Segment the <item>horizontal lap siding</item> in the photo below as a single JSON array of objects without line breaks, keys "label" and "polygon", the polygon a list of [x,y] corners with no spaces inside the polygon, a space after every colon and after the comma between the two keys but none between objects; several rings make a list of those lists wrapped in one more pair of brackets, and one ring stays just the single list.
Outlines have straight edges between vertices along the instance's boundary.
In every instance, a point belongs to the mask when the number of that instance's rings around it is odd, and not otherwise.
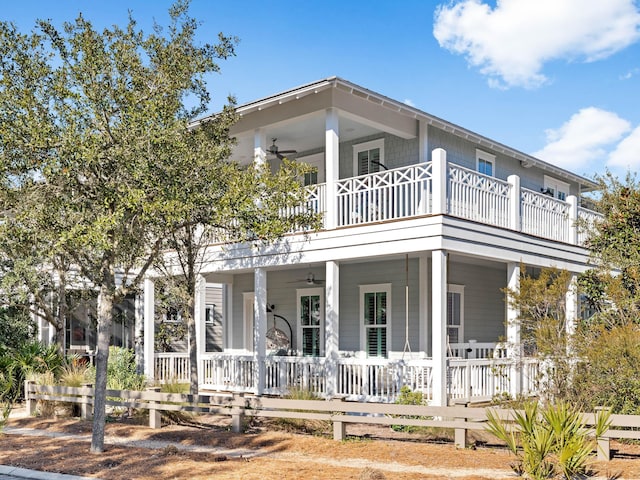
[{"label": "horizontal lap siding", "polygon": [[506,267],[496,264],[497,268],[453,262],[450,266],[449,279],[450,284],[464,285],[464,315],[464,341],[474,339],[480,342],[495,342],[500,337],[505,335],[505,311],[504,294],[501,290],[506,286]]}]

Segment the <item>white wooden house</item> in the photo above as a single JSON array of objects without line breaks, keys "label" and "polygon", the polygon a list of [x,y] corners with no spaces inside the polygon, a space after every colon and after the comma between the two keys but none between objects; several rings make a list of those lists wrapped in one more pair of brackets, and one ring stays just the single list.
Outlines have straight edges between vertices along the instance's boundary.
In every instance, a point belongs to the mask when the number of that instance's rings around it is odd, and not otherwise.
[{"label": "white wooden house", "polygon": [[[539,369],[535,359],[522,358],[515,312],[507,307],[503,289],[518,287],[521,264],[530,267],[556,266],[578,274],[587,268],[588,251],[580,245],[584,237],[576,225],[577,218],[592,219],[596,214],[580,206],[580,194],[595,187],[594,182],[402,103],[334,76],[237,107],[240,118],[232,133],[239,141],[233,157],[242,163],[267,162],[277,169],[276,147],[290,157],[317,166],[317,175],[308,175],[308,207],[323,213],[323,230],[312,233],[297,232],[268,247],[212,244],[200,280],[196,342],[199,354],[199,377],[202,388],[282,395],[291,388],[310,389],[320,396],[375,401],[393,401],[403,385],[422,392],[432,405],[444,405],[456,400],[483,401],[504,392],[514,395],[535,392]],[[154,353],[154,279],[149,277],[144,284],[143,345],[145,374],[160,380],[188,378],[187,353]],[[566,293],[569,318],[578,317],[578,297],[572,288]],[[291,343],[273,348],[274,330]]]}]

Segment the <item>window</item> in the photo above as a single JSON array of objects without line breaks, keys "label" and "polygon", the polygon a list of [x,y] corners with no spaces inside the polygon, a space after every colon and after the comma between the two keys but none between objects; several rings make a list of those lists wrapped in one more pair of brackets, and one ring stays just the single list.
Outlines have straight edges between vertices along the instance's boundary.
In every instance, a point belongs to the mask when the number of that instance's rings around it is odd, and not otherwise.
[{"label": "window", "polygon": [[324,176],[325,165],[324,164],[324,153],[319,153],[297,158],[298,162],[307,164],[315,168],[315,170],[311,172],[306,173],[302,179],[305,186],[318,184],[319,183],[323,183],[325,181]]},{"label": "window", "polygon": [[362,320],[361,333],[361,347],[369,357],[386,357],[388,354],[388,349],[390,341],[391,284],[381,284],[379,285],[372,285],[360,286],[360,315]]},{"label": "window", "polygon": [[476,150],[476,168],[479,173],[489,176],[494,176],[495,172],[495,155],[480,150]]},{"label": "window", "polygon": [[385,168],[380,165],[384,165],[384,140],[382,139],[372,141],[355,145],[353,146],[354,152],[354,175],[359,176],[377,172]]},{"label": "window", "polygon": [[448,285],[447,304],[447,335],[449,344],[460,343],[464,342],[464,335],[463,331],[464,323],[464,286],[460,285]]},{"label": "window", "polygon": [[544,178],[544,186],[542,192],[554,198],[564,201],[566,201],[566,199],[569,194],[569,184],[561,181],[555,178],[545,175]]},{"label": "window", "polygon": [[323,354],[323,344],[322,340],[324,311],[323,292],[323,288],[313,288],[309,289],[301,289],[297,290],[298,305],[298,342],[299,350],[305,356],[319,356]]},{"label": "window", "polygon": [[205,308],[205,323],[208,324],[212,324],[216,321],[216,317],[220,317],[220,314],[216,312],[216,305],[214,304],[207,304]]},{"label": "window", "polygon": [[165,316],[165,322],[170,323],[178,323],[182,322],[182,315],[180,311],[177,307],[168,307]]}]

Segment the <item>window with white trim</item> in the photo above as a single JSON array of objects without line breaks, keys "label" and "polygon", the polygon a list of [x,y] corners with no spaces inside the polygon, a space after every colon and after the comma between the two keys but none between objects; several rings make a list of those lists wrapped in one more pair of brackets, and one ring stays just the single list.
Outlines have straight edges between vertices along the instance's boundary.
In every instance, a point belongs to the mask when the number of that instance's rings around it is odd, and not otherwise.
[{"label": "window with white trim", "polygon": [[354,174],[355,176],[364,175],[377,172],[385,168],[381,165],[384,165],[384,139],[380,139],[358,144],[353,146],[353,154]]},{"label": "window with white trim", "polygon": [[461,343],[464,342],[464,285],[448,285],[447,302],[447,336],[449,344]]},{"label": "window with white trim", "polygon": [[391,336],[390,326],[391,322],[391,284],[379,284],[375,285],[364,285],[360,286],[360,307],[361,329],[361,349],[364,350],[369,357],[387,357],[389,348]]},{"label": "window with white trim", "polygon": [[298,350],[305,356],[319,356],[323,355],[323,340],[324,309],[323,288],[297,289],[298,321]]},{"label": "window with white trim", "polygon": [[324,153],[319,153],[297,158],[297,161],[301,163],[305,163],[315,168],[313,171],[304,174],[303,183],[306,186],[325,182],[324,175],[325,165],[324,165]]},{"label": "window with white trim", "polygon": [[565,201],[570,191],[570,187],[568,183],[564,182],[552,177],[545,175],[544,178],[544,186],[542,192],[552,197],[560,200]]},{"label": "window with white trim", "polygon": [[489,176],[495,176],[495,165],[496,159],[495,155],[476,149],[476,170],[480,173]]}]

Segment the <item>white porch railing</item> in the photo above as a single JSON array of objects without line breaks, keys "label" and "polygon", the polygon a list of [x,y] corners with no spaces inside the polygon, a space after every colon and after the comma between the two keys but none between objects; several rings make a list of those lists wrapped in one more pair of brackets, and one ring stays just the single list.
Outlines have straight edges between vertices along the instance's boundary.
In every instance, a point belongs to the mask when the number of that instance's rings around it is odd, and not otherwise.
[{"label": "white porch railing", "polygon": [[340,180],[336,183],[337,193],[337,226],[345,226],[384,221],[430,213],[430,207],[428,199],[431,188],[431,163],[424,163]]},{"label": "white porch railing", "polygon": [[507,359],[485,359],[467,360],[449,359],[449,364],[447,376],[449,398],[453,400],[484,401],[491,400],[495,396],[511,392],[511,382],[515,380],[510,371],[514,361]]},{"label": "white porch railing", "polygon": [[319,397],[325,397],[326,391],[325,358],[319,357],[268,356],[265,361],[265,392],[271,394],[285,394],[292,389],[298,389],[310,392]]},{"label": "white porch railing", "polygon": [[578,244],[584,244],[587,239],[589,234],[588,232],[590,228],[598,221],[603,219],[604,217],[602,214],[580,207],[578,209],[578,218],[579,222],[578,229]]},{"label": "white porch railing", "polygon": [[521,196],[521,210],[522,232],[549,239],[565,242],[569,242],[569,231],[572,226],[569,216],[569,203],[556,199],[547,195],[526,189],[522,189]]},{"label": "white porch railing", "polygon": [[189,358],[187,353],[177,353],[172,352],[168,353],[155,353],[154,365],[155,379],[162,382],[172,381],[179,382],[190,382],[190,367]]},{"label": "white porch railing", "polygon": [[452,343],[448,345],[448,355],[453,358],[472,359],[481,359],[502,358],[506,358],[506,347],[498,345],[494,342],[467,342],[465,343]]},{"label": "white porch railing", "polygon": [[505,228],[509,226],[509,202],[511,185],[507,182],[452,164],[449,167],[448,210],[449,214]]},{"label": "white porch railing", "polygon": [[[403,386],[407,386],[413,391],[421,391],[426,401],[432,400],[433,384],[433,359],[393,360],[378,358],[352,358],[338,358],[336,365],[336,394],[349,400],[391,402],[397,399]],[[537,359],[523,359],[515,369],[512,359],[457,359],[449,358],[447,370],[447,389],[450,400],[486,401],[505,392],[513,392],[514,382],[522,382],[522,393],[528,395],[536,393],[539,382],[539,368]],[[268,356],[264,361],[265,385],[264,394],[284,395],[294,389],[309,391],[321,398],[327,397],[327,359],[310,357],[284,357]],[[217,390],[256,393],[257,366],[253,355],[219,354],[209,354],[200,360],[202,376],[200,383],[202,388]],[[156,379],[160,381],[189,381],[188,357],[186,353],[156,354]]]}]

